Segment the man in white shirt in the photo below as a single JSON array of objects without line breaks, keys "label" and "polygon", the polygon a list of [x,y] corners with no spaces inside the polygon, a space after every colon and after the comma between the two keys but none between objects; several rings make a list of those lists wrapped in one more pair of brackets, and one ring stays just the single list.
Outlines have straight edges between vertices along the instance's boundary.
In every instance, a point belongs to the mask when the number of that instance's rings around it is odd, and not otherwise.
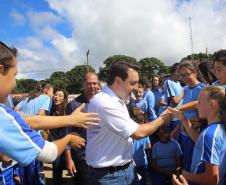
[{"label": "man in white shirt", "polygon": [[132,139],[140,139],[150,135],[161,125],[169,120],[171,116],[169,113],[165,112],[157,119],[150,123],[139,125],[130,118],[125,102],[134,90],[138,88],[139,75],[138,73],[139,67],[135,65],[120,61],[115,63],[111,67],[109,77],[107,83],[103,90],[91,99],[88,108],[88,112],[98,112],[100,117],[100,122],[98,126],[90,126],[87,131],[86,161],[89,166],[88,177],[88,185],[107,185],[111,184],[120,185],[134,185],[139,184],[132,162]]}]

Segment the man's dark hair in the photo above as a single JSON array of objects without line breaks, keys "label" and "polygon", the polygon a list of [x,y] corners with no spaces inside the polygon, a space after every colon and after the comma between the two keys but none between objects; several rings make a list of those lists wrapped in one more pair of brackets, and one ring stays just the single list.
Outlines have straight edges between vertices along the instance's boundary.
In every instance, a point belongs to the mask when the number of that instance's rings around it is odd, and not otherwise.
[{"label": "man's dark hair", "polygon": [[132,64],[125,61],[116,61],[118,62],[114,62],[111,66],[108,79],[107,78],[107,83],[108,85],[112,85],[114,82],[116,76],[120,77],[124,82],[128,77],[128,69],[131,68],[138,72],[139,72],[140,68],[141,67],[135,64]]},{"label": "man's dark hair", "polygon": [[16,57],[17,55],[17,49],[14,47],[8,47],[7,45],[0,41],[0,65],[3,65],[4,67],[4,71],[7,72],[8,70],[12,65],[12,61],[13,57]]},{"label": "man's dark hair", "polygon": [[142,77],[139,81],[140,85],[141,83],[145,89],[150,88],[152,88],[152,85],[150,80],[146,77]]},{"label": "man's dark hair", "polygon": [[178,68],[179,67],[179,63],[177,63],[173,64],[170,68],[170,70],[171,74],[175,72]]}]

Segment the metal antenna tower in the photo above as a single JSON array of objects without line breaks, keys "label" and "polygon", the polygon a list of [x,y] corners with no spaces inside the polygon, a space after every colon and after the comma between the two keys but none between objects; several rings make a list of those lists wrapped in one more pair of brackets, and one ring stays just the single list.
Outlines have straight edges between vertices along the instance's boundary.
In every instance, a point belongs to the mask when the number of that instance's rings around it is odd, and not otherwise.
[{"label": "metal antenna tower", "polygon": [[194,60],[193,49],[193,39],[192,28],[192,24],[191,19],[192,21],[191,10],[191,5],[190,0],[189,0],[188,7],[188,15],[187,20],[188,18],[189,33],[190,47],[191,56],[191,60]]}]

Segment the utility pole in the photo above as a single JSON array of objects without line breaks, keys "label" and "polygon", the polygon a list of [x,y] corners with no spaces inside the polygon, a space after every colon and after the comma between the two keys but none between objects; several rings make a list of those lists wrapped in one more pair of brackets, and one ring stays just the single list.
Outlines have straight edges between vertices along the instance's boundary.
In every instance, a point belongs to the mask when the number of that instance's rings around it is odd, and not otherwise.
[{"label": "utility pole", "polygon": [[194,60],[193,49],[193,39],[192,30],[192,26],[191,19],[192,21],[191,10],[191,5],[189,0],[188,8],[189,10],[188,11],[188,15],[187,20],[188,18],[189,33],[190,46],[191,58],[192,62]]},{"label": "utility pole", "polygon": [[86,60],[87,58],[86,63],[86,67],[88,72],[88,65],[89,65],[88,61],[89,63],[88,58],[89,54],[89,50],[88,48],[86,55]]}]

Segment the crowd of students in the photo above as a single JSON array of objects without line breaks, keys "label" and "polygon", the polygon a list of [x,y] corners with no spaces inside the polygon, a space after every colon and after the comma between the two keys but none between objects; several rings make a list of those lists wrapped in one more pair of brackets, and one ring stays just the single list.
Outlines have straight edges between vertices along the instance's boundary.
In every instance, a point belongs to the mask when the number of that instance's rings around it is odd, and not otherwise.
[{"label": "crowd of students", "polygon": [[[213,54],[212,60],[205,64],[203,72],[203,62],[198,67],[194,62],[185,60],[172,66],[170,70],[170,76],[164,79],[156,75],[149,79],[140,78],[139,82],[134,82],[130,98],[126,100],[127,110],[122,111],[129,112],[130,118],[141,125],[153,124],[153,128],[142,127],[143,136],[137,136],[131,131],[132,144],[133,162],[139,182],[126,183],[146,185],[150,179],[152,185],[184,185],[188,184],[221,185],[226,184],[225,178],[226,172],[226,100],[225,96],[226,78],[226,50],[221,50]],[[86,161],[86,152],[87,129],[90,140],[91,127],[99,129],[106,118],[103,111],[99,112],[101,124],[96,125],[99,120],[96,113],[81,113],[96,109],[88,106],[89,102],[101,91],[102,87],[95,72],[87,72],[82,82],[83,90],[81,94],[72,101],[68,103],[68,93],[63,89],[55,89],[49,84],[38,84],[31,93],[15,106],[10,98],[10,93],[15,86],[15,76],[17,72],[16,59],[16,50],[0,42],[0,132],[0,159],[1,163],[0,182],[5,185],[21,184],[26,185],[44,185],[45,181],[42,161],[53,163],[53,184],[58,185],[64,184],[62,173],[63,169],[67,169],[72,176],[74,185],[93,184],[90,179],[89,172],[100,174],[99,169],[113,172],[123,170],[131,166],[130,162],[119,166],[102,167],[101,165],[96,167]],[[117,85],[117,74],[107,86]],[[88,147],[88,160],[92,162],[90,155],[95,155],[95,153],[90,154],[90,141]],[[117,110],[108,107],[107,114]],[[163,121],[159,120],[166,114],[170,115]],[[109,103],[102,99],[101,106]],[[111,184],[106,179],[102,184]],[[120,89],[119,94],[123,93],[124,89]],[[134,123],[134,131],[138,128]],[[105,89],[111,95],[110,89]],[[112,122],[118,120],[112,117]],[[101,146],[107,150],[108,146]],[[126,82],[127,77],[121,81]],[[84,108],[83,102],[87,104]],[[126,69],[126,74],[130,70]],[[94,130],[94,134],[99,130]]]}]

